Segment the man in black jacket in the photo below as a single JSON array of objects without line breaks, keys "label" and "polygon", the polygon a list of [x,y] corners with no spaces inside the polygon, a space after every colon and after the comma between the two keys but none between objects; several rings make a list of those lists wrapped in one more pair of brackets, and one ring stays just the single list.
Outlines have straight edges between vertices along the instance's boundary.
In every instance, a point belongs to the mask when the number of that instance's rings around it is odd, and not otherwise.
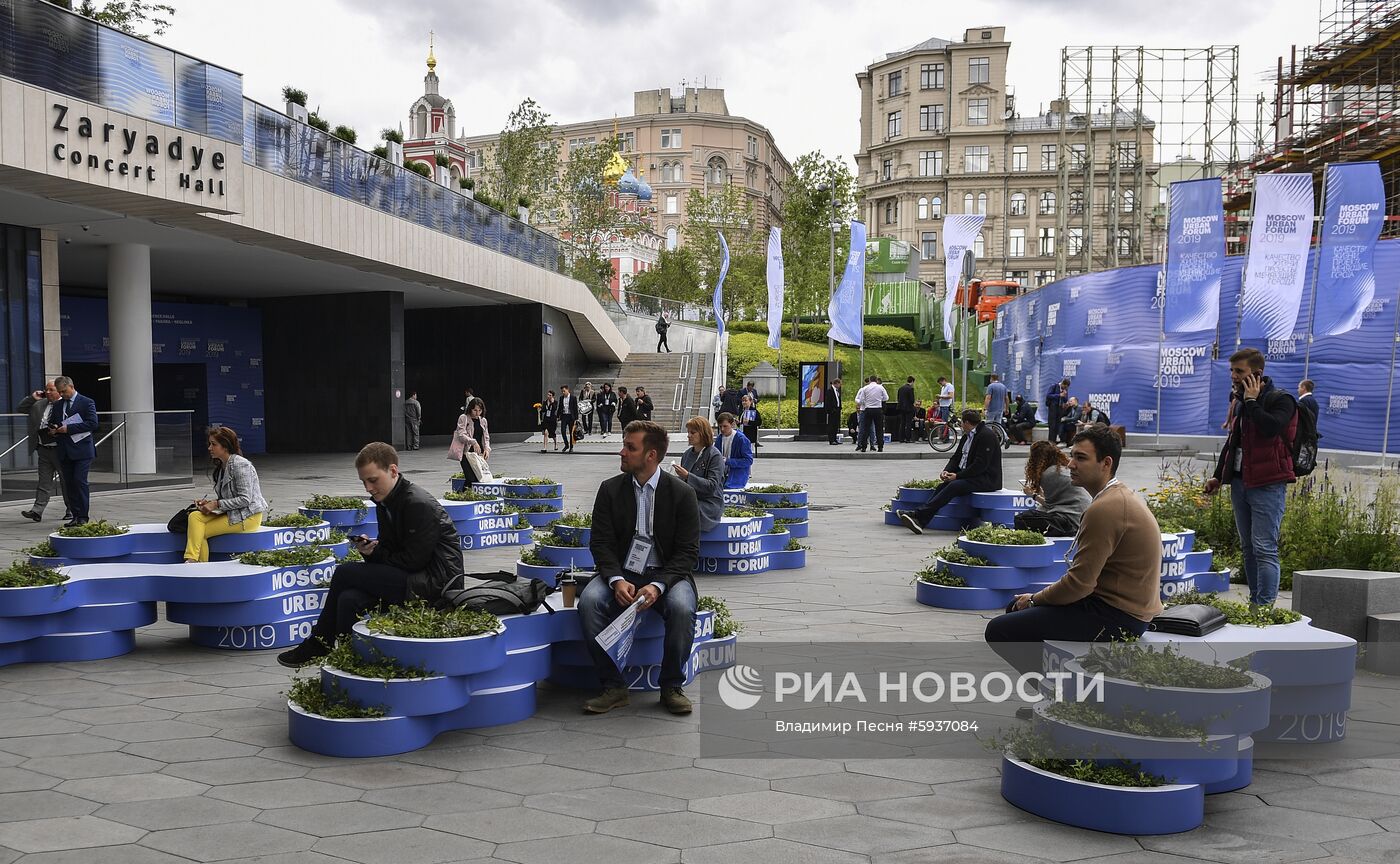
[{"label": "man in black jacket", "polygon": [[911,430],[914,412],[915,392],[914,384],[916,379],[912,376],[908,376],[906,383],[898,388],[897,395],[898,408],[900,415],[897,440],[904,443],[909,443],[911,439]]},{"label": "man in black jacket", "polygon": [[37,481],[35,498],[32,506],[19,514],[38,523],[55,489],[62,496],[65,504],[65,522],[72,518],[67,508],[66,491],[59,480],[60,474],[56,441],[50,431],[50,426],[59,426],[63,418],[57,416],[62,398],[55,385],[54,380],[45,381],[45,389],[34,391],[18,404],[17,413],[28,414],[27,429],[30,449],[36,455]]},{"label": "man in black jacket", "polygon": [[363,562],[341,564],[335,570],[324,606],[309,638],[276,658],[283,666],[297,668],[329,653],[338,637],[347,633],[366,610],[378,606],[399,604],[410,598],[436,602],[445,586],[464,575],[458,535],[452,521],[435,497],[399,474],[398,453],[388,443],[376,442],[366,445],[356,458],[356,469],[366,491],[376,503],[378,538],[352,537],[355,548],[365,557]]},{"label": "man in black jacket", "polygon": [[651,421],[654,409],[654,405],[653,401],[642,386],[635,387],[635,405],[636,419],[646,421]]},{"label": "man in black jacket", "polygon": [[842,416],[841,379],[837,378],[833,380],[826,390],[824,398],[827,415],[827,428],[829,444],[834,445],[838,444],[837,435]]},{"label": "man in black jacket", "polygon": [[571,388],[567,385],[561,385],[560,390],[559,410],[562,439],[564,444],[563,452],[573,452],[575,440],[574,431],[574,425],[578,418],[578,399],[571,392]]},{"label": "man in black jacket", "polygon": [[976,492],[987,492],[1001,489],[1002,473],[1000,439],[995,431],[982,422],[980,412],[973,408],[962,411],[961,420],[963,435],[958,447],[940,476],[943,482],[927,504],[913,511],[900,510],[897,514],[901,522],[915,534],[923,534],[923,529],[944,505],[961,496]]},{"label": "man in black jacket", "polygon": [[621,672],[595,638],[640,596],[643,610],[655,606],[665,624],[664,649],[659,682],[661,703],[674,715],[690,714],[693,705],[683,692],[684,666],[691,654],[697,594],[692,574],[699,560],[699,511],[695,493],[685,481],[658,469],[668,450],[668,433],[657,424],[638,420],[624,428],[620,474],[601,483],[593,506],[590,548],[598,575],[583,590],[579,604],[584,637],[603,687],[602,694],[583,703],[585,713],[601,714],[630,703],[629,691]]},{"label": "man in black jacket", "polygon": [[1035,415],[1035,407],[1029,403],[1025,401],[1023,394],[1017,394],[1012,407],[1012,414],[1007,426],[1008,435],[1014,443],[1023,444],[1031,444],[1032,429],[1037,425]]}]

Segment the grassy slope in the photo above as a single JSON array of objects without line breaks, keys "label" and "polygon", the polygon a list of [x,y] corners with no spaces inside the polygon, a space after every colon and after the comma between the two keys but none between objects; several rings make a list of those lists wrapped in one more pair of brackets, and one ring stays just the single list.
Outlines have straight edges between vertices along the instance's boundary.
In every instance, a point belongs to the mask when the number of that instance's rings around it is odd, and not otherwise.
[{"label": "grassy slope", "polygon": [[[928,405],[934,401],[937,376],[951,376],[947,352],[916,351],[866,350],[864,367],[865,375],[879,375],[893,399],[898,387],[911,375],[915,377],[916,398]],[[777,365],[777,352],[766,347],[766,338],[763,334],[731,333],[730,338],[730,360],[728,375],[729,381],[739,381],[752,365],[751,359],[755,354],[762,360]],[[860,354],[858,350],[837,345],[837,358],[843,362],[844,390],[849,400],[859,387],[860,369]],[[789,365],[793,357],[825,360],[827,345],[784,338],[784,364]],[[794,374],[788,376],[788,395],[783,404],[784,427],[796,427],[798,385]],[[763,400],[760,409],[764,426],[771,428],[778,425],[776,400],[771,397]],[[969,372],[969,389],[979,402],[982,397],[982,388],[974,383]],[[746,368],[736,368],[735,355],[739,356]],[[954,383],[959,386],[961,380],[960,365]]]}]

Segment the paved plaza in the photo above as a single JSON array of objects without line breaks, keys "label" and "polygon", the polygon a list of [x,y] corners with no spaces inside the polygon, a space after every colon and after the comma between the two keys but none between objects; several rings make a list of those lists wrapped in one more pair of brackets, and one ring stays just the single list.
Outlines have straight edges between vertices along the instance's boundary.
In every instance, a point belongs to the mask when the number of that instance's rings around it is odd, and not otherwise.
[{"label": "paved plaza", "polygon": [[[183,626],[162,622],[139,631],[135,652],[106,661],[0,667],[0,864],[135,864],[195,861],[397,864],[489,860],[547,864],[659,862],[791,862],[795,864],[1078,861],[1155,864],[1191,859],[1236,864],[1322,860],[1383,864],[1400,861],[1400,760],[1319,758],[1311,761],[1259,762],[1245,791],[1209,797],[1205,826],[1184,835],[1135,839],[1080,830],[1033,817],[1000,799],[997,759],[700,759],[697,728],[706,706],[687,719],[671,717],[647,694],[603,718],[580,715],[578,692],[541,685],[539,713],[521,724],[444,734],[423,750],[395,757],[351,761],[310,754],[289,744],[284,692],[290,677],[269,652],[224,652],[192,646]],[[813,504],[807,568],[748,576],[698,577],[700,593],[722,596],[745,627],[739,643],[758,641],[871,641],[980,640],[987,615],[936,610],[915,604],[911,573],[950,535],[917,536],[882,524],[879,510],[902,480],[936,475],[940,462],[894,459],[827,458],[837,449],[816,443],[783,445],[818,458],[758,458],[756,481],[807,483]],[[257,456],[263,491],[278,512],[290,511],[312,493],[358,494],[351,456]],[[498,473],[546,475],[565,484],[566,509],[590,509],[597,484],[618,469],[615,456],[539,454],[532,444],[499,445],[491,461]],[[163,522],[194,493],[178,490],[97,498],[92,516],[126,522]],[[437,447],[404,455],[406,476],[432,490],[444,490],[455,467]],[[0,548],[11,553],[43,536],[14,506],[0,511]],[[1158,459],[1130,456],[1120,476],[1136,489],[1155,483]],[[511,569],[517,548],[468,553],[467,570]],[[1400,723],[1399,682],[1392,702],[1370,712],[1378,722]],[[1007,486],[1019,479],[1025,453],[1013,451],[1006,465]]]}]

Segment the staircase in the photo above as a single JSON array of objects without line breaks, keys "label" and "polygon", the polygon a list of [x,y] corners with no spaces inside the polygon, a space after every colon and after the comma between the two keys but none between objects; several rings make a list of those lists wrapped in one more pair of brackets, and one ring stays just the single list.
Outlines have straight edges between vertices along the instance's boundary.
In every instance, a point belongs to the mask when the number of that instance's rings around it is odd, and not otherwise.
[{"label": "staircase", "polygon": [[709,404],[709,378],[711,355],[703,353],[683,353],[679,351],[669,354],[631,352],[622,365],[592,369],[578,380],[592,382],[596,392],[605,383],[611,383],[614,389],[625,385],[632,394],[638,386],[644,387],[654,404],[652,420],[671,432],[679,432],[690,417],[703,413]]}]

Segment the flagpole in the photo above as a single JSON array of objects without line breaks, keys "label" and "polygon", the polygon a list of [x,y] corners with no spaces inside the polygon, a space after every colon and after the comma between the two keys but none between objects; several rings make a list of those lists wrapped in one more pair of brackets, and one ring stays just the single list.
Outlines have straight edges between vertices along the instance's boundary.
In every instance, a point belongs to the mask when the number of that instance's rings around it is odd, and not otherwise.
[{"label": "flagpole", "polygon": [[[1162,378],[1161,369],[1165,338],[1166,267],[1164,263],[1160,276],[1158,291],[1159,299],[1159,325],[1157,362],[1158,366],[1158,371],[1155,377],[1156,381],[1156,394],[1157,400],[1155,416],[1156,420],[1155,447],[1160,448],[1160,443],[1162,412]],[[1167,241],[1170,243],[1170,233]]]},{"label": "flagpole", "polygon": [[1379,467],[1380,471],[1383,473],[1388,450],[1392,405],[1394,393],[1395,369],[1397,354],[1397,347],[1400,347],[1400,302],[1397,302],[1392,339],[1392,351],[1389,375],[1386,414]]},{"label": "flagpole", "polygon": [[1328,172],[1325,166],[1323,175],[1322,194],[1319,205],[1321,212],[1314,224],[1318,232],[1317,237],[1318,241],[1315,246],[1311,246],[1313,254],[1312,290],[1310,294],[1307,341],[1305,351],[1305,364],[1303,372],[1303,378],[1307,378],[1309,373],[1311,348],[1313,343],[1313,330],[1315,319],[1316,296],[1321,254],[1321,233],[1327,198]]},{"label": "flagpole", "polygon": [[1241,268],[1241,281],[1239,290],[1237,294],[1237,303],[1235,345],[1235,350],[1239,350],[1242,342],[1242,320],[1246,287],[1249,255],[1252,250],[1254,241],[1253,232],[1256,222],[1255,206],[1257,202],[1257,182],[1251,186],[1251,200],[1249,211],[1251,215],[1245,259]]}]

